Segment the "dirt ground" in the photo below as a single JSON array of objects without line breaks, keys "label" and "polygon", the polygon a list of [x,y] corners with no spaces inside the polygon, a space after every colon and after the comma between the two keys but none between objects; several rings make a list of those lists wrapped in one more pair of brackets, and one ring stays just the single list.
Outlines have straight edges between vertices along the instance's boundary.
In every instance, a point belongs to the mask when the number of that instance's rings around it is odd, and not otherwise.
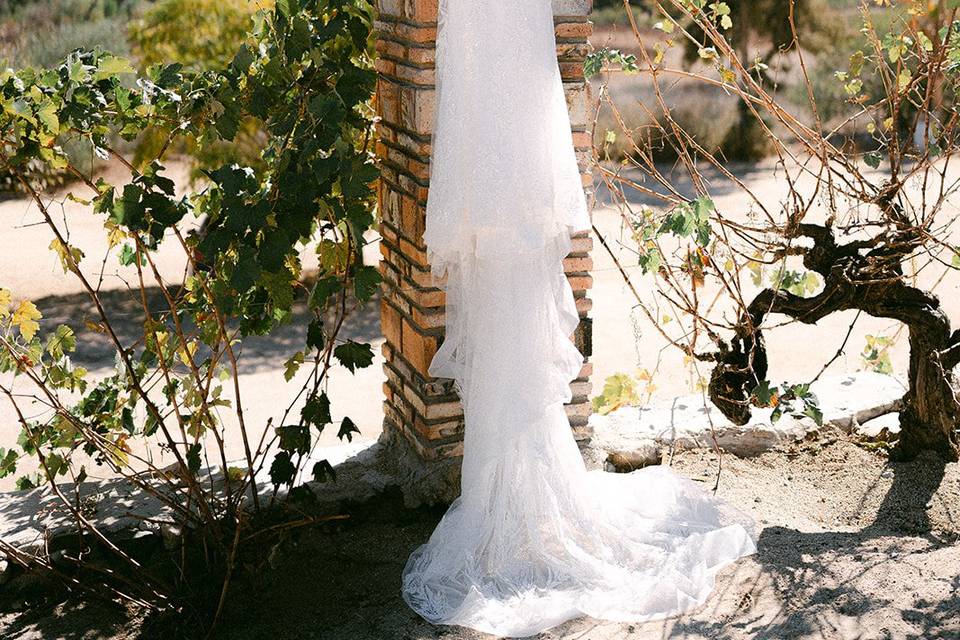
[{"label": "dirt ground", "polygon": [[[538,636],[538,640],[766,639],[878,640],[883,639],[958,639],[960,631],[960,465],[925,460],[889,465],[882,456],[846,440],[805,444],[750,459],[724,457],[719,496],[753,515],[758,530],[758,553],[723,571],[711,599],[699,610],[680,617],[638,625],[611,624],[588,619],[574,620]],[[429,626],[408,609],[399,594],[401,570],[409,553],[426,539],[443,510],[404,510],[397,496],[387,496],[352,510],[350,519],[336,528],[306,530],[274,549],[267,570],[238,578],[225,617],[214,638],[235,640],[286,639],[360,640],[480,640],[491,637],[460,628]],[[0,637],[21,639],[86,638],[120,640],[191,637],[172,620],[155,620],[102,604],[79,600],[18,598],[0,604]],[[711,453],[681,453],[673,460],[676,470],[709,486],[716,473],[717,460]]]}]

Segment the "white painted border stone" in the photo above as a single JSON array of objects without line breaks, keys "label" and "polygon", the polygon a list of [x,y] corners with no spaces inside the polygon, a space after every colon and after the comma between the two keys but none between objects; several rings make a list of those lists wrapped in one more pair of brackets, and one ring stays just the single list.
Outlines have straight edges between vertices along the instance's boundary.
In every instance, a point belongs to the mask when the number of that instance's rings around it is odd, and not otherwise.
[{"label": "white painted border stone", "polygon": [[[785,415],[776,422],[770,420],[772,409],[756,409],[751,421],[744,426],[735,425],[725,418],[719,410],[700,395],[690,395],[641,407],[624,407],[604,416],[594,414],[589,421],[595,433],[590,444],[593,456],[635,451],[653,444],[687,449],[712,448],[714,435],[719,448],[739,456],[756,455],[779,445],[801,439],[821,429],[810,419]],[[900,401],[906,390],[902,382],[894,377],[871,372],[861,372],[842,376],[820,379],[810,389],[817,397],[824,415],[822,424],[848,432],[873,418],[899,410]]]}]

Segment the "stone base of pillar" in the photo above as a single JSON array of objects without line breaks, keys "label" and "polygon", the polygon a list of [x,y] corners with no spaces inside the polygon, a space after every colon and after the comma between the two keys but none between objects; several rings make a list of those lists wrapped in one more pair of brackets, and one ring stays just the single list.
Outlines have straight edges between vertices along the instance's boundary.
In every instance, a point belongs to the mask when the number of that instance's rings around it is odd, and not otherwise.
[{"label": "stone base of pillar", "polygon": [[386,471],[402,492],[405,504],[412,508],[425,505],[450,504],[460,493],[460,483],[461,457],[449,456],[426,461],[402,432],[402,428],[385,422],[378,443],[380,447],[379,456],[382,470]]}]

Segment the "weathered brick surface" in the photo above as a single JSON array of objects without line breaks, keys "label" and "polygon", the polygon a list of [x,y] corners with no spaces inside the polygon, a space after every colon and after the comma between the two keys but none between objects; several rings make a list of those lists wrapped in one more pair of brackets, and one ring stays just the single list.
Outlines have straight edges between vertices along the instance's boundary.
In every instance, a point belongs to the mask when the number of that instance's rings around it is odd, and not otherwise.
[{"label": "weathered brick surface", "polygon": [[[378,194],[381,223],[381,270],[384,280],[381,314],[385,361],[385,430],[401,434],[423,461],[462,455],[463,414],[450,380],[432,379],[427,372],[431,360],[443,339],[445,295],[432,276],[423,239],[431,150],[430,139],[435,107],[435,49],[437,0],[378,0],[377,72],[378,154],[382,171]],[[584,175],[585,189],[592,185],[588,171],[590,157],[589,89],[583,78],[583,61],[588,52],[590,0],[553,0],[558,59],[571,120],[573,140]],[[587,232],[574,237],[570,255],[563,264],[574,291],[577,308],[583,321],[572,339],[582,349],[589,349],[591,341],[589,316],[593,240]],[[579,377],[572,384],[573,400],[566,410],[577,438],[588,438],[592,365],[586,361]]]}]

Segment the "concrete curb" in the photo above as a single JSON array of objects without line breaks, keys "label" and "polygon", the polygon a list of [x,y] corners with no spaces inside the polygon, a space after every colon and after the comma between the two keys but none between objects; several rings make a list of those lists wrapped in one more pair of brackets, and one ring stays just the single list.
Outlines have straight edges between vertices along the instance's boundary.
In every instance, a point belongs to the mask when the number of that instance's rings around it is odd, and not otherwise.
[{"label": "concrete curb", "polygon": [[870,372],[860,372],[847,375],[822,379],[813,384],[811,390],[818,398],[824,422],[820,427],[810,418],[785,415],[775,422],[771,420],[772,409],[756,409],[752,421],[742,426],[733,424],[714,406],[699,395],[685,396],[641,407],[624,407],[605,416],[593,415],[590,422],[595,434],[588,447],[590,456],[595,462],[615,453],[627,455],[655,446],[686,449],[713,448],[715,437],[717,446],[729,453],[743,457],[755,456],[778,446],[806,438],[825,429],[837,429],[847,434],[870,420],[898,410],[906,387],[896,377]]}]

